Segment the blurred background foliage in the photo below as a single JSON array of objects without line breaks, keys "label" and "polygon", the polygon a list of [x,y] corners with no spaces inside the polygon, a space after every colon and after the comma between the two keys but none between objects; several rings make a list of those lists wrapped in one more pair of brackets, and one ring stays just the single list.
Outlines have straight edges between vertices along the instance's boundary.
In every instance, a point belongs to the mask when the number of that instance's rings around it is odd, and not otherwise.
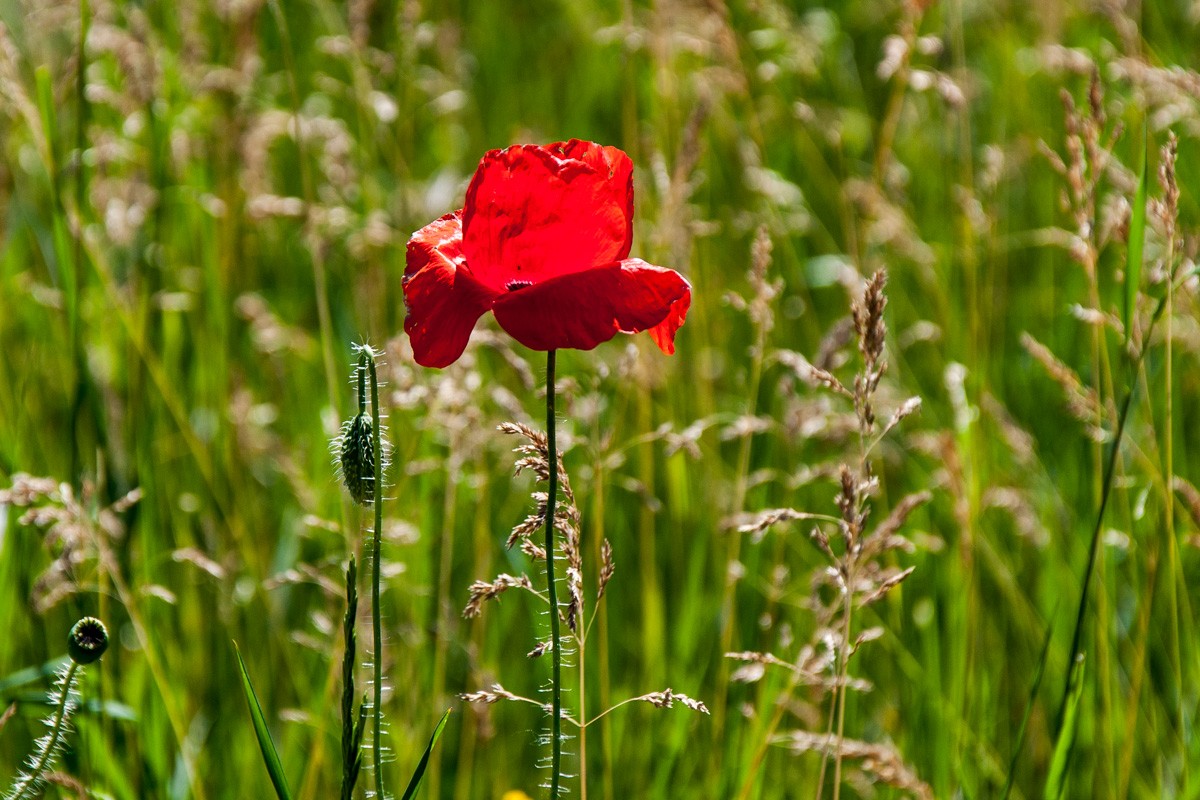
[{"label": "blurred background foliage", "polygon": [[[1132,382],[1139,392],[1102,537],[1084,640],[1087,664],[1068,797],[1193,797],[1200,793],[1194,608],[1200,479],[1196,433],[1200,344],[1194,278],[1180,282],[1170,312],[1171,370],[1161,324],[1132,380],[1119,333],[1127,235],[1145,126],[1151,199],[1168,130],[1178,135],[1179,234],[1172,244],[1151,213],[1142,328],[1167,265],[1195,270],[1200,6],[1186,0],[1021,2],[850,0],[830,5],[747,0],[457,2],[289,0],[0,2],[0,479],[26,473],[53,479],[56,527],[22,523],[23,508],[0,509],[0,701],[18,711],[0,727],[0,779],[14,772],[38,729],[46,678],[79,614],[104,617],[116,641],[84,687],[88,700],[63,768],[101,797],[265,797],[269,791],[238,684],[232,641],[240,642],[298,797],[329,797],[338,775],[340,624],[344,560],[361,549],[367,519],[345,500],[330,465],[328,442],[353,407],[351,343],[365,340],[386,351],[384,404],[394,449],[384,528],[390,784],[407,775],[442,711],[495,681],[530,697],[546,682],[547,666],[524,656],[544,634],[538,609],[516,594],[464,621],[468,584],[530,566],[502,541],[529,509],[530,478],[511,479],[512,442],[494,429],[510,418],[539,426],[542,361],[484,324],[464,358],[441,373],[417,368],[402,334],[404,246],[411,231],[458,206],[479,157],[489,148],[578,137],[621,146],[636,162],[635,256],[682,271],[694,284],[694,307],[669,359],[643,335],[560,356],[562,438],[591,558],[608,536],[617,564],[588,649],[588,708],[669,686],[709,704],[711,717],[639,704],[619,710],[589,732],[589,788],[595,797],[736,797],[782,798],[815,795],[822,760],[779,743],[756,758],[784,681],[733,682],[726,650],[771,651],[788,660],[815,632],[812,576],[824,567],[803,523],[777,527],[758,542],[733,530],[738,514],[779,506],[835,515],[836,465],[859,455],[846,401],[812,386],[804,359],[852,376],[856,357],[844,321],[867,276],[888,268],[888,369],[878,402],[883,420],[913,394],[924,406],[875,450],[878,519],[910,491],[934,492],[904,529],[915,551],[888,558],[916,572],[863,617],[885,631],[851,667],[873,689],[850,694],[845,734],[895,750],[937,797],[999,797],[1028,707],[1028,736],[1014,763],[1014,797],[1041,795],[1051,760],[1076,608],[1118,401]],[[463,799],[540,792],[537,709],[506,703],[455,711],[423,791]],[[1111,162],[1075,177],[1097,188],[1083,225],[1071,209],[1071,151],[1062,93],[1116,137]],[[826,730],[829,704],[807,689],[789,697],[787,729]],[[865,770],[847,775],[848,796],[902,796]],[[760,228],[774,247],[752,271],[751,244]],[[1029,700],[1046,639],[1045,676]],[[1099,260],[1089,271],[1077,257],[1090,246]]]}]

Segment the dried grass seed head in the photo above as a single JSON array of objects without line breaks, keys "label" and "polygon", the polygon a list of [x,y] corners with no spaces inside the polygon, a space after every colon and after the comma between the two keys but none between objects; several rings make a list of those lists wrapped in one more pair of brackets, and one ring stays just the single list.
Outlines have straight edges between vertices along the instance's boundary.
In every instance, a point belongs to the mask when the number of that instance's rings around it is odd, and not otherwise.
[{"label": "dried grass seed head", "polygon": [[879,269],[868,282],[861,300],[852,304],[852,313],[855,330],[859,339],[859,348],[867,364],[873,368],[882,358],[886,331],[883,315],[888,300],[884,291],[887,280],[886,270]]}]

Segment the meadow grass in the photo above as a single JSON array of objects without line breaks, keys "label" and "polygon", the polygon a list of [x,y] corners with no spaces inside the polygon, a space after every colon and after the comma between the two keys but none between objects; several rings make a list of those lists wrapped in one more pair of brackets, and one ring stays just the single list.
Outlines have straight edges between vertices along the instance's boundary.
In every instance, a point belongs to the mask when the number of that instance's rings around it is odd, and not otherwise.
[{"label": "meadow grass", "polygon": [[[853,0],[827,6],[773,2],[331,2],[34,3],[0,2],[0,489],[0,673],[0,786],[17,774],[41,723],[65,631],[84,614],[104,620],[114,644],[85,675],[61,769],[103,798],[265,798],[271,790],[246,710],[232,641],[239,642],[295,797],[332,797],[341,775],[341,652],[347,558],[368,569],[370,510],[350,503],[330,469],[327,443],[355,410],[352,342],[376,347],[392,456],[381,526],[387,786],[404,787],[444,710],[454,706],[421,791],[443,799],[545,795],[540,711],[524,704],[466,705],[457,696],[492,686],[539,698],[550,667],[525,655],[546,636],[546,620],[524,597],[506,596],[478,620],[461,617],[472,581],[533,570],[528,556],[503,542],[527,513],[531,478],[511,478],[512,445],[500,422],[543,427],[543,360],[485,323],[463,358],[442,372],[417,367],[402,332],[404,245],[411,231],[461,204],[466,181],[487,148],[579,137],[622,147],[636,163],[635,253],[687,275],[694,304],[669,359],[643,335],[557,355],[559,444],[579,502],[583,555],[596,566],[606,536],[616,565],[588,643],[585,680],[568,679],[565,706],[598,709],[666,686],[707,703],[711,717],[631,703],[587,731],[591,798],[821,797],[836,794],[819,752],[791,753],[796,738],[761,747],[780,698],[790,698],[779,731],[826,732],[831,708],[825,687],[791,688],[780,670],[740,683],[726,651],[770,652],[790,662],[817,631],[812,579],[826,564],[803,521],[754,537],[736,532],[740,516],[778,507],[837,516],[838,464],[860,457],[853,405],[810,383],[809,363],[849,380],[860,365],[847,315],[874,271],[887,267],[887,363],[876,403],[882,420],[914,395],[923,407],[874,450],[876,521],[915,491],[933,493],[902,529],[916,550],[887,557],[912,576],[854,622],[884,631],[849,663],[870,692],[844,691],[844,738],[892,749],[936,797],[1043,797],[1054,767],[1073,649],[1086,655],[1062,797],[1200,796],[1195,585],[1200,537],[1196,280],[1200,14],[1188,3],[917,3]],[[1141,291],[1125,315],[1127,243],[1141,173],[1148,198]],[[1158,177],[1169,130],[1178,136],[1176,221]],[[1104,518],[1098,518],[1119,407],[1134,392]],[[1094,530],[1099,543],[1076,648],[1076,624]],[[871,795],[849,757],[841,797]],[[1144,337],[1161,298],[1163,319]]]}]

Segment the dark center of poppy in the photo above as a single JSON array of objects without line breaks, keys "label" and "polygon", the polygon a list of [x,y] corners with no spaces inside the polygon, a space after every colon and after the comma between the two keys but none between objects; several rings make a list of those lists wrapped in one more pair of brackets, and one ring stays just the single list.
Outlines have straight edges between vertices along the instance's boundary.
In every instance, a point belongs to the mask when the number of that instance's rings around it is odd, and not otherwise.
[{"label": "dark center of poppy", "polygon": [[515,279],[507,282],[505,285],[506,290],[511,292],[526,287],[534,285],[532,281]]}]

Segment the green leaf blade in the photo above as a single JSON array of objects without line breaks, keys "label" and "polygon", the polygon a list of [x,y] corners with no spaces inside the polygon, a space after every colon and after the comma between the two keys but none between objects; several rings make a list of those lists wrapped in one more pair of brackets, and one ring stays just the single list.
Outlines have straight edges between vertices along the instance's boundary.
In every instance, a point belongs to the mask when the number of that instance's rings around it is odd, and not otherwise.
[{"label": "green leaf blade", "polygon": [[411,800],[416,794],[426,770],[434,748],[448,720],[451,710],[446,710],[435,729],[402,797],[402,800]]},{"label": "green leaf blade", "polygon": [[1062,723],[1056,740],[1043,794],[1043,800],[1058,800],[1064,795],[1075,741],[1080,706],[1083,690],[1084,657],[1081,653],[1071,670],[1068,683],[1068,694],[1063,712]]},{"label": "green leaf blade", "polygon": [[288,788],[283,767],[270,735],[262,710],[247,669],[236,642],[234,643],[243,689],[249,709],[255,732],[265,765],[279,800],[292,800],[292,796]]}]

